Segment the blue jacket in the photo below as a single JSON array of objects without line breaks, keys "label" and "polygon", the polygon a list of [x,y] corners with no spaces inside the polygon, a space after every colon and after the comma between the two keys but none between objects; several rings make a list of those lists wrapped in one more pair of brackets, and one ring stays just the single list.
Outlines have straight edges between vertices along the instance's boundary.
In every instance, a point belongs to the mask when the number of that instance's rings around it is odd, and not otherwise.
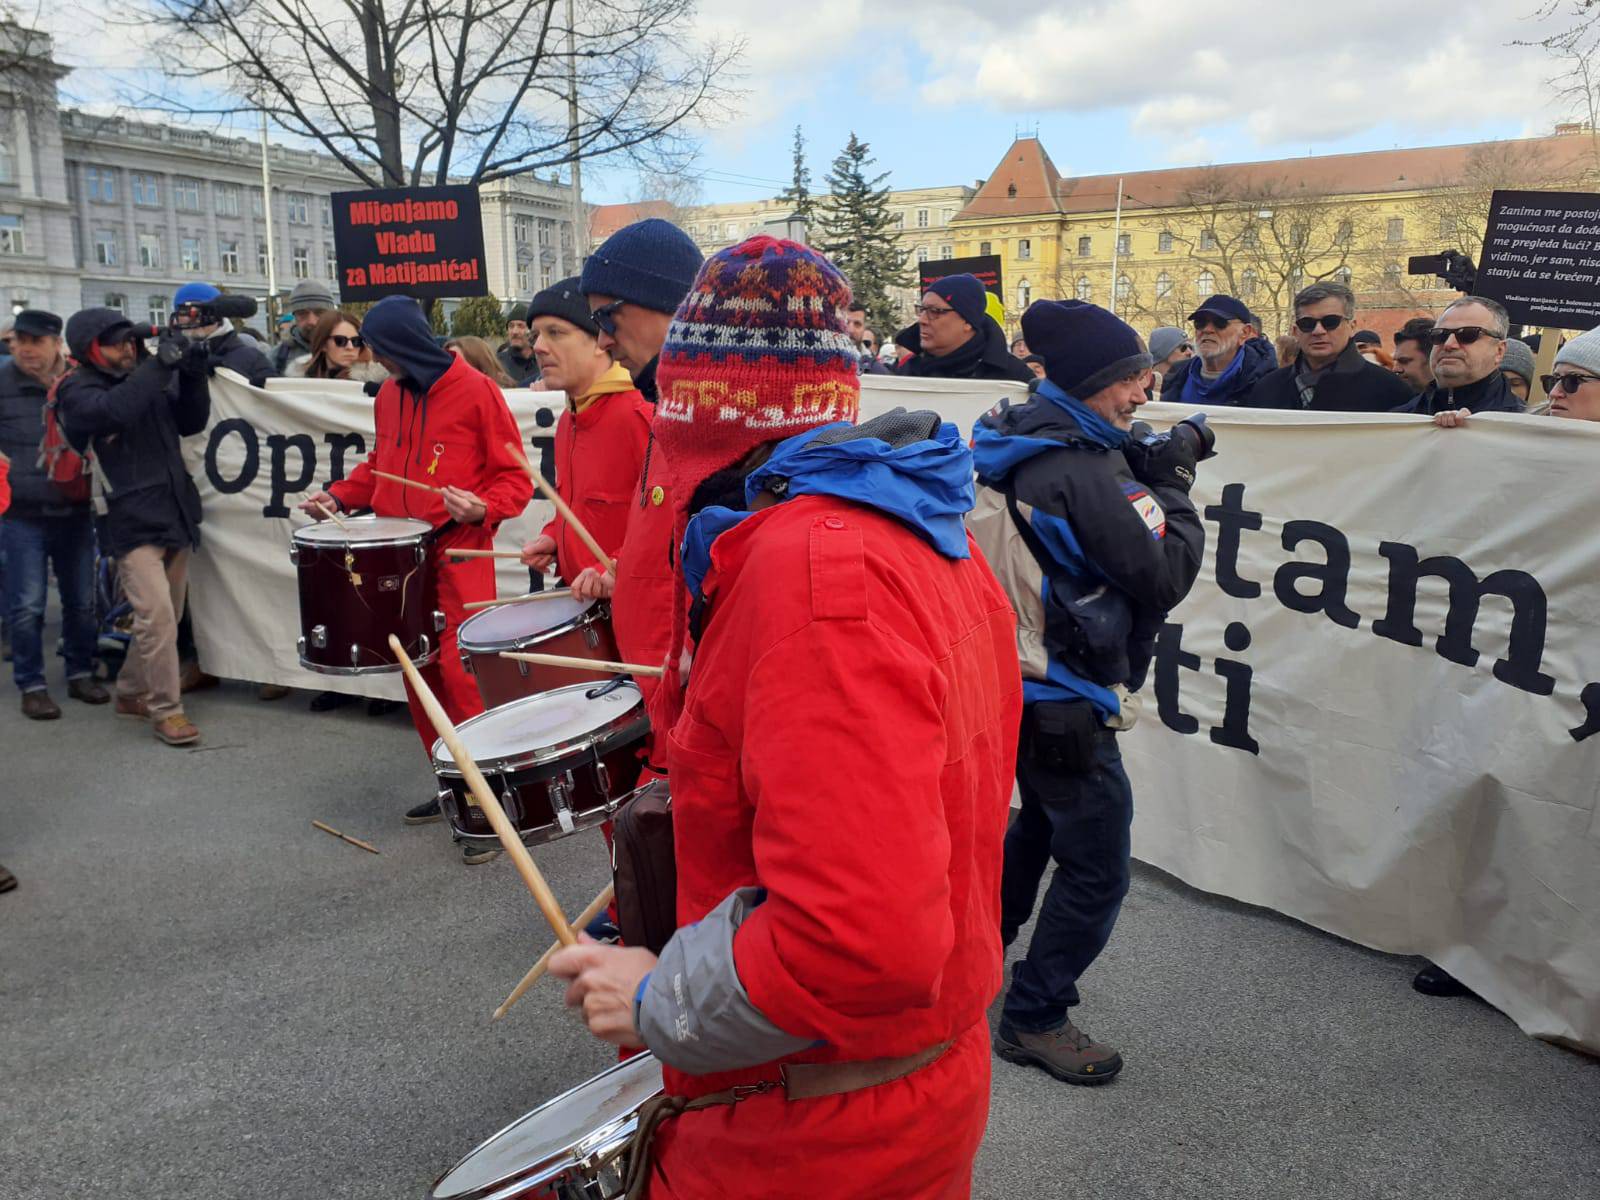
[{"label": "blue jacket", "polygon": [[1265,339],[1257,337],[1243,342],[1234,360],[1218,379],[1208,385],[1202,378],[1202,361],[1198,355],[1174,364],[1167,372],[1162,382],[1160,397],[1161,401],[1213,406],[1241,406],[1260,379],[1277,368],[1275,349]]}]

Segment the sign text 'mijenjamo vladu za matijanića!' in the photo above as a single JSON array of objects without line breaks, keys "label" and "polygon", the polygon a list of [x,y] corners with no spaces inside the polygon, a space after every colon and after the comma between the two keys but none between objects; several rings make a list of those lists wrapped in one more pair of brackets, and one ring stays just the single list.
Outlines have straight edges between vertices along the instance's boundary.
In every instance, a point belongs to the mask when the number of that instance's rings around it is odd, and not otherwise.
[{"label": "sign text 'mijenjamo vladu za matijani\u0107a!'", "polygon": [[425,298],[462,297],[488,294],[480,206],[476,188],[469,185],[353,191],[332,194],[332,203],[340,296],[349,301],[375,300],[393,293]]}]

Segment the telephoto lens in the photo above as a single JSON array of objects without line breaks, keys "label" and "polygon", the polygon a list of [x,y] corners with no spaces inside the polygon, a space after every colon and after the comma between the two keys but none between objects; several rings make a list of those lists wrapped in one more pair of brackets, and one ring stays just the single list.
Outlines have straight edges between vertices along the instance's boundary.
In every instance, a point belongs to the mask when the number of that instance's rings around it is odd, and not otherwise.
[{"label": "telephoto lens", "polygon": [[1204,413],[1195,413],[1172,426],[1171,434],[1189,441],[1197,463],[1215,455],[1215,432],[1209,427]]}]

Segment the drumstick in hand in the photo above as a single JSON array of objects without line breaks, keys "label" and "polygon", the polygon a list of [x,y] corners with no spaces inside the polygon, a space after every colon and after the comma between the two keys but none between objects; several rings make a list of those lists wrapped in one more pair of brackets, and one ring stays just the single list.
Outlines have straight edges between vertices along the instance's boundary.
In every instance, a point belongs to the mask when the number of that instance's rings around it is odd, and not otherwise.
[{"label": "drumstick in hand", "polygon": [[[509,1010],[546,972],[550,960],[561,947],[558,942],[549,948],[516,986],[507,998],[493,1013],[491,1020],[500,1020]],[[614,896],[614,886],[609,884],[572,923],[574,928],[582,929],[610,904]]]},{"label": "drumstick in hand", "polygon": [[427,491],[441,495],[444,489],[422,481],[414,480],[390,473],[374,469],[371,473],[375,476],[405,486]]},{"label": "drumstick in hand", "polygon": [[502,558],[509,559],[521,559],[522,551],[514,550],[452,549],[445,552],[448,557],[456,559]]},{"label": "drumstick in hand", "polygon": [[468,602],[462,605],[464,610],[474,611],[496,606],[522,603],[560,597],[567,597],[571,595],[571,588],[552,589],[499,599]]},{"label": "drumstick in hand", "polygon": [[665,668],[634,664],[539,653],[501,651],[499,657],[540,665],[586,670],[601,673],[628,674],[650,677],[662,677],[665,673]]},{"label": "drumstick in hand", "polygon": [[576,938],[549,886],[472,758],[463,745],[455,727],[405,651],[398,638],[391,634],[388,643],[435,729],[445,744],[479,806],[491,824],[558,940],[564,946],[576,945]]},{"label": "drumstick in hand", "polygon": [[569,506],[529,460],[517,444],[508,442],[505,447],[516,456],[537,487],[554,506],[567,523],[593,554],[606,572],[615,575],[615,563],[605,552]]},{"label": "drumstick in hand", "polygon": [[351,532],[348,526],[336,511],[329,508],[317,501],[311,501],[313,506],[327,517],[332,519],[339,527],[347,533]]}]

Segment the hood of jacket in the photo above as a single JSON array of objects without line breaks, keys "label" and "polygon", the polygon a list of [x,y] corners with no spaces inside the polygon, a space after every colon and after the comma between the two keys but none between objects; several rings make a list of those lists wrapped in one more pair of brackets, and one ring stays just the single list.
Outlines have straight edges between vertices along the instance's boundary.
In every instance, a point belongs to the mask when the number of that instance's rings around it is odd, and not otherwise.
[{"label": "hood of jacket", "polygon": [[113,309],[100,307],[81,310],[67,320],[64,333],[65,340],[72,357],[81,364],[92,365],[90,350],[92,344],[110,330],[119,326],[131,326],[132,322],[127,317]]},{"label": "hood of jacket", "polygon": [[361,334],[376,356],[394,362],[400,369],[400,376],[415,390],[424,394],[431,390],[453,363],[453,355],[437,344],[432,328],[419,305],[412,299],[402,296],[389,296],[377,302],[362,321]]},{"label": "hood of jacket", "polygon": [[1122,446],[1129,436],[1089,411],[1082,403],[1043,379],[1027,402],[1015,406],[1004,400],[974,425],[972,450],[979,483],[1003,489],[1006,480],[1023,463],[1040,454],[1069,446],[1102,453]]},{"label": "hood of jacket", "polygon": [[1162,383],[1161,400],[1198,404],[1236,404],[1249,394],[1258,380],[1277,368],[1276,351],[1272,345],[1259,337],[1243,341],[1233,361],[1216,380],[1207,381],[1202,377],[1202,359],[1197,355],[1176,364],[1168,372]]}]

